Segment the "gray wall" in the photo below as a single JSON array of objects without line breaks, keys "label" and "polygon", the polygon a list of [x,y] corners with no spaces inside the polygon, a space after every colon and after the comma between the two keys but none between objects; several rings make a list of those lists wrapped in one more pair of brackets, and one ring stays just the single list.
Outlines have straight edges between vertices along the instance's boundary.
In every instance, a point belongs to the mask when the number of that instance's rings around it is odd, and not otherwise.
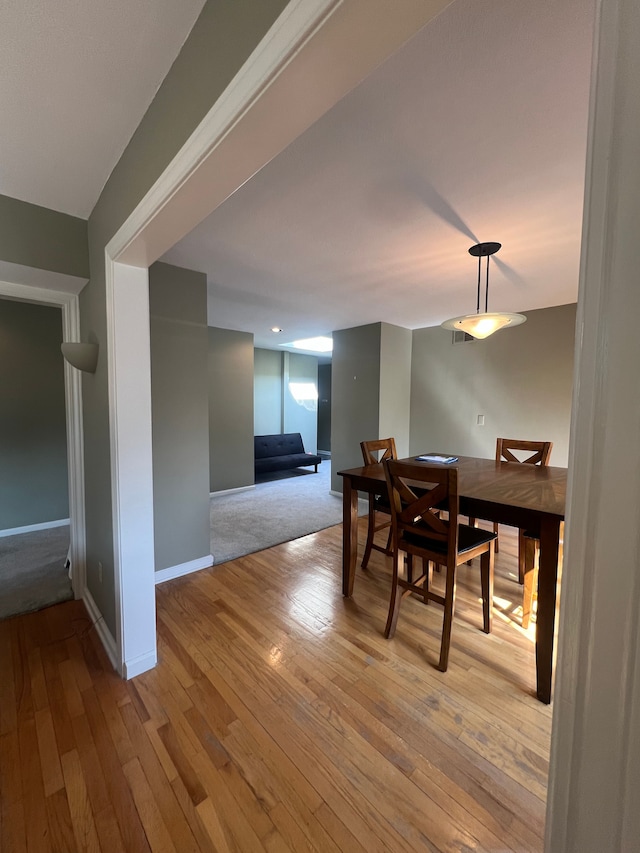
[{"label": "gray wall", "polygon": [[318,364],[318,391],[319,395],[318,408],[318,449],[322,451],[331,452],[331,386],[332,364]]},{"label": "gray wall", "polygon": [[[98,341],[105,358],[99,358],[97,372],[83,386],[87,552],[87,585],[112,635],[116,635],[108,398],[104,249],[106,245],[215,102],[286,4],[284,0],[208,0],[177,58],[118,163],[111,174],[90,217],[88,228],[91,280],[82,292],[80,302],[82,337]],[[103,565],[102,582],[97,567],[99,560]]]},{"label": "gray wall", "polygon": [[12,263],[84,278],[89,278],[89,267],[87,233],[87,224],[85,220],[12,198],[0,195],[0,260]]},{"label": "gray wall", "polygon": [[332,381],[332,489],[342,491],[342,482],[336,471],[362,465],[360,441],[391,437],[395,437],[399,455],[406,455],[409,443],[411,355],[412,349],[412,334],[407,330],[384,322],[333,332]]},{"label": "gray wall", "polygon": [[[410,450],[411,454],[432,451],[493,458],[497,436],[535,440],[550,440],[554,442],[550,464],[567,466],[572,385],[576,305],[568,305],[527,312],[527,323],[512,329],[504,329],[484,341],[453,345],[451,333],[437,327],[413,331],[413,346],[411,400],[411,433]],[[479,413],[485,416],[485,426],[476,425]]]},{"label": "gray wall", "polygon": [[206,275],[157,262],[149,270],[152,412],[155,565],[156,571],[201,558],[210,554],[209,511],[209,455],[207,381],[207,314]]},{"label": "gray wall", "polygon": [[0,472],[0,530],[69,518],[64,376],[63,363],[60,347],[62,340],[62,316],[59,308],[0,299]]},{"label": "gray wall", "polygon": [[253,427],[254,421],[253,398],[254,351],[252,334],[209,327],[208,332],[208,379],[210,486],[211,492],[243,487],[254,483],[254,458]]},{"label": "gray wall", "polygon": [[278,351],[256,348],[254,355],[254,435],[281,434],[283,421],[282,410],[283,353]]},{"label": "gray wall", "polygon": [[331,417],[332,421],[332,490],[342,490],[342,483],[336,472],[342,469],[354,467],[363,464],[359,441],[379,438],[380,351],[381,323],[333,332]]},{"label": "gray wall", "polygon": [[399,458],[409,454],[411,374],[412,334],[410,330],[383,322],[381,326],[380,366],[380,405],[378,438],[394,437]]}]

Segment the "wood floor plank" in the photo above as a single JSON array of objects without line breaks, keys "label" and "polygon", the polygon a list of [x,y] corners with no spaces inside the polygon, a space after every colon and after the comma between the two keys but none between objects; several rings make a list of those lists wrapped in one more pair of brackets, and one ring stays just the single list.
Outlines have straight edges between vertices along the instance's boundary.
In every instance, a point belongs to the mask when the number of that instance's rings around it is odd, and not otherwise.
[{"label": "wood floor plank", "polygon": [[176,770],[169,778],[163,771],[164,765],[160,760],[154,745],[159,741],[164,746],[160,737],[157,742],[148,737],[148,733],[153,730],[153,723],[149,719],[143,724],[132,705],[124,705],[121,710],[126,724],[136,748],[137,755],[153,796],[174,844],[181,853],[196,853],[199,849],[193,824],[186,818],[176,794],[176,787],[173,783],[180,777]]},{"label": "wood floor plank", "polygon": [[0,803],[0,850],[5,851],[27,851],[27,838],[23,803],[21,801],[12,803],[4,801]]},{"label": "wood floor plank", "polygon": [[73,829],[72,821],[65,789],[59,789],[46,798],[46,809],[51,845],[53,853],[77,853],[78,849]]},{"label": "wood floor plank", "polygon": [[176,853],[176,849],[156,802],[138,758],[134,758],[123,767],[123,771],[127,779],[136,804],[137,810],[143,825],[153,853]]},{"label": "wood floor plank", "polygon": [[133,748],[129,741],[129,749],[119,751],[112,738],[112,729],[107,720],[104,710],[105,703],[99,699],[95,690],[91,689],[83,692],[83,702],[102,772],[120,832],[123,848],[126,853],[145,853],[150,849],[133,800],[128,794],[127,782],[122,769],[122,757],[128,762],[134,758]]},{"label": "wood floor plank", "polygon": [[95,823],[79,757],[76,750],[72,750],[62,755],[62,765],[65,782],[65,786],[73,828],[75,838],[78,849],[84,853],[100,853],[101,850]]},{"label": "wood floor plank", "polygon": [[35,712],[35,719],[39,752],[44,788],[44,795],[47,797],[65,787],[52,718],[48,706]]},{"label": "wood floor plank", "polygon": [[[443,611],[410,598],[403,603],[394,640],[384,639],[390,584],[390,560],[374,552],[366,572],[359,570],[352,600],[341,595],[341,526],[157,586],[158,667],[126,683],[114,673],[81,601],[75,601],[0,623],[0,842],[7,851],[106,851],[205,853],[338,853],[457,853],[473,851],[542,853],[552,709],[535,700],[534,628],[521,630],[521,588],[517,582],[516,532],[505,528],[496,565],[494,628],[490,637],[482,633],[477,565],[460,569],[449,672],[440,674],[432,664],[438,651]],[[361,545],[367,530],[364,520],[358,527]]]},{"label": "wood floor plank", "polygon": [[[49,699],[49,708],[52,718],[57,746],[60,756],[71,750],[75,747],[72,728],[65,697],[63,685],[57,673],[57,667],[52,667],[47,675],[47,665],[44,669],[47,682],[47,691]],[[43,651],[43,661],[46,656]]]},{"label": "wood floor plank", "polygon": [[37,645],[29,650],[28,659],[28,666],[30,674],[34,708],[36,711],[44,709],[48,706],[48,697],[40,649]]},{"label": "wood floor plank", "polygon": [[18,732],[20,755],[20,772],[22,784],[22,800],[24,804],[25,821],[27,840],[27,850],[42,853],[51,849],[50,845],[41,766],[38,750],[35,720],[31,717],[23,719],[19,724]]}]

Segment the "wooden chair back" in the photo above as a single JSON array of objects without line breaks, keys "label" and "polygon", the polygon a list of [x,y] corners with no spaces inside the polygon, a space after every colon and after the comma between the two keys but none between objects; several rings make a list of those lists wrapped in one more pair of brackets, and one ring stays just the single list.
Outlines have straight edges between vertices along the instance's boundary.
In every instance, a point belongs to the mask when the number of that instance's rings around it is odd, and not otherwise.
[{"label": "wooden chair back", "polygon": [[396,447],[394,437],[389,438],[359,442],[365,466],[384,461],[388,459],[397,459]]},{"label": "wooden chair back", "polygon": [[[426,466],[422,463],[410,463],[389,459],[383,463],[391,508],[392,536],[393,548],[420,555],[438,554],[432,558],[445,565],[449,562],[448,557],[456,558],[458,545],[458,472],[456,468],[435,467]],[[440,517],[443,509],[447,511],[448,518]],[[446,550],[447,557],[441,559]]]},{"label": "wooden chair back", "polygon": [[[518,462],[519,463],[539,465],[544,466],[548,465],[553,443],[549,441],[530,441],[501,438],[497,438],[496,449],[496,461]],[[520,451],[532,454],[526,458],[518,458],[512,451]]]}]

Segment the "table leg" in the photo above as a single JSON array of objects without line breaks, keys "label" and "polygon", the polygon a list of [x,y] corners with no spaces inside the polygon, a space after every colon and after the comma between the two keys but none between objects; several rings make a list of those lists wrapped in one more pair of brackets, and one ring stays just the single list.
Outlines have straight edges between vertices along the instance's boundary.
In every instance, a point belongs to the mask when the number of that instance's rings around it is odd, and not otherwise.
[{"label": "table leg", "polygon": [[347,597],[352,596],[356,568],[358,539],[358,489],[353,489],[348,477],[343,477],[343,484],[343,595]]},{"label": "table leg", "polygon": [[555,620],[560,528],[560,519],[551,517],[543,519],[541,523],[538,580],[538,601],[536,635],[536,657],[537,695],[540,700],[548,705],[551,701],[552,683],[553,651]]}]

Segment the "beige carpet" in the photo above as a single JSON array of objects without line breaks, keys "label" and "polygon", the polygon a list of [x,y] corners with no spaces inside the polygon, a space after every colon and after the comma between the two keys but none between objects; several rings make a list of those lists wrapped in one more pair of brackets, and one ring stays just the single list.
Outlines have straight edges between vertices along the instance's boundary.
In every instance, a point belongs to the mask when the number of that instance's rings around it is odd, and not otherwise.
[{"label": "beige carpet", "polygon": [[[211,552],[216,564],[267,548],[280,543],[298,538],[342,522],[342,497],[330,494],[331,484],[331,461],[326,459],[319,465],[318,474],[301,469],[263,477],[254,489],[211,498]],[[367,504],[361,501],[360,514],[367,513]]]},{"label": "beige carpet", "polygon": [[13,615],[34,611],[73,598],[73,592],[65,563],[69,546],[69,526],[65,526],[0,538],[0,620]]}]

